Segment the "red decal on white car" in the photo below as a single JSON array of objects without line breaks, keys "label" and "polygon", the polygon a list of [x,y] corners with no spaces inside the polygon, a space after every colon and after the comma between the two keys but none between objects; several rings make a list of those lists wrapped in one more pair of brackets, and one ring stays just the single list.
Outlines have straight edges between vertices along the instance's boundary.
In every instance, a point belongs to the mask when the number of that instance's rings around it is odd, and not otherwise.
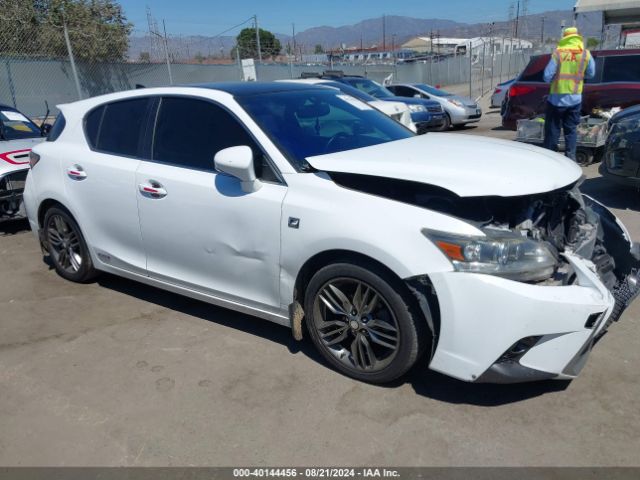
[{"label": "red decal on white car", "polygon": [[29,163],[29,153],[32,149],[22,149],[24,150],[19,150],[0,153],[0,159],[14,165],[21,165]]}]

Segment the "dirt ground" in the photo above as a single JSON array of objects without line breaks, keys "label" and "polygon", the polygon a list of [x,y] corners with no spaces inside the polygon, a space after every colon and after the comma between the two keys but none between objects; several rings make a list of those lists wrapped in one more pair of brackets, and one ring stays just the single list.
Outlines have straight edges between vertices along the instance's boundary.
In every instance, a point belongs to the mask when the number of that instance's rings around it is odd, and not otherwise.
[{"label": "dirt ground", "polygon": [[[45,265],[33,235],[20,223],[0,227],[0,466],[215,465],[400,465],[404,466],[499,465],[640,465],[640,424],[638,367],[640,363],[639,300],[598,344],[580,377],[571,383],[549,382],[507,386],[466,384],[429,371],[423,361],[402,381],[387,387],[370,386],[342,376],[326,367],[308,342],[296,343],[287,328],[107,275],[88,285],[69,284]],[[640,195],[635,191],[618,187],[599,177],[596,166],[587,167],[584,189],[613,209],[627,225],[635,239],[640,239]],[[479,125],[455,133],[513,138],[514,133],[499,129],[499,113],[488,109]]]}]

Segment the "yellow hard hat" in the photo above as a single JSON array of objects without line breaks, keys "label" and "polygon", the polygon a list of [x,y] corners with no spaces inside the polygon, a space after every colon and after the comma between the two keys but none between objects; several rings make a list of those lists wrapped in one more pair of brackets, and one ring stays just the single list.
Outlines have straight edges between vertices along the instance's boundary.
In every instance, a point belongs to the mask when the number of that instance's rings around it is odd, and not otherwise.
[{"label": "yellow hard hat", "polygon": [[579,33],[577,27],[569,27],[563,30],[563,37],[566,37],[572,35],[579,35]]}]

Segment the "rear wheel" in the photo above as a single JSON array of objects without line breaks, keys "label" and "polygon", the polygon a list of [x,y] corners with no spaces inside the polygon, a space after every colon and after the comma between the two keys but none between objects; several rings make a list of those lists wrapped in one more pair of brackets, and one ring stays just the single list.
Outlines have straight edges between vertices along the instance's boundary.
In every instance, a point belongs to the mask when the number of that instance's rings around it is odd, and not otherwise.
[{"label": "rear wheel", "polygon": [[98,272],[94,269],[89,252],[78,225],[69,213],[58,207],[52,207],[46,212],[44,220],[44,234],[49,254],[54,267],[59,275],[68,280],[76,282],[87,282],[96,276]]},{"label": "rear wheel", "polygon": [[389,382],[401,376],[414,365],[423,350],[425,329],[421,318],[412,312],[409,299],[401,292],[401,283],[375,268],[371,269],[348,263],[339,263],[322,268],[312,278],[305,294],[305,312],[307,329],[317,349],[330,364],[343,373],[353,378],[373,383]]},{"label": "rear wheel", "polygon": [[587,166],[594,162],[594,154],[593,150],[585,148],[578,148],[576,151],[576,161],[579,165],[583,166]]},{"label": "rear wheel", "polygon": [[447,114],[449,113],[445,114],[445,121],[443,125],[436,130],[438,131],[449,131],[449,130],[451,126],[451,120],[449,114]]}]

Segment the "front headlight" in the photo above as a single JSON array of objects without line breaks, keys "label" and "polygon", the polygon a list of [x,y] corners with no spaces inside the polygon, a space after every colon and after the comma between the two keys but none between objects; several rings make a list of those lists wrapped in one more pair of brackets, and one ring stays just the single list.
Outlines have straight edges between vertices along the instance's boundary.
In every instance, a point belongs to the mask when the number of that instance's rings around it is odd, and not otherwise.
[{"label": "front headlight", "polygon": [[422,112],[426,111],[426,108],[422,105],[416,104],[412,104],[414,105],[408,105],[411,112]]},{"label": "front headlight", "polygon": [[463,108],[464,106],[464,104],[458,100],[454,99],[447,99],[447,101],[458,107]]},{"label": "front headlight", "polygon": [[518,281],[538,281],[547,279],[553,274],[556,266],[556,259],[547,247],[543,243],[531,240],[511,232],[485,229],[486,237],[472,236],[463,236],[442,232],[423,229],[422,233],[433,242],[450,260],[456,271],[487,274],[494,275]]}]

